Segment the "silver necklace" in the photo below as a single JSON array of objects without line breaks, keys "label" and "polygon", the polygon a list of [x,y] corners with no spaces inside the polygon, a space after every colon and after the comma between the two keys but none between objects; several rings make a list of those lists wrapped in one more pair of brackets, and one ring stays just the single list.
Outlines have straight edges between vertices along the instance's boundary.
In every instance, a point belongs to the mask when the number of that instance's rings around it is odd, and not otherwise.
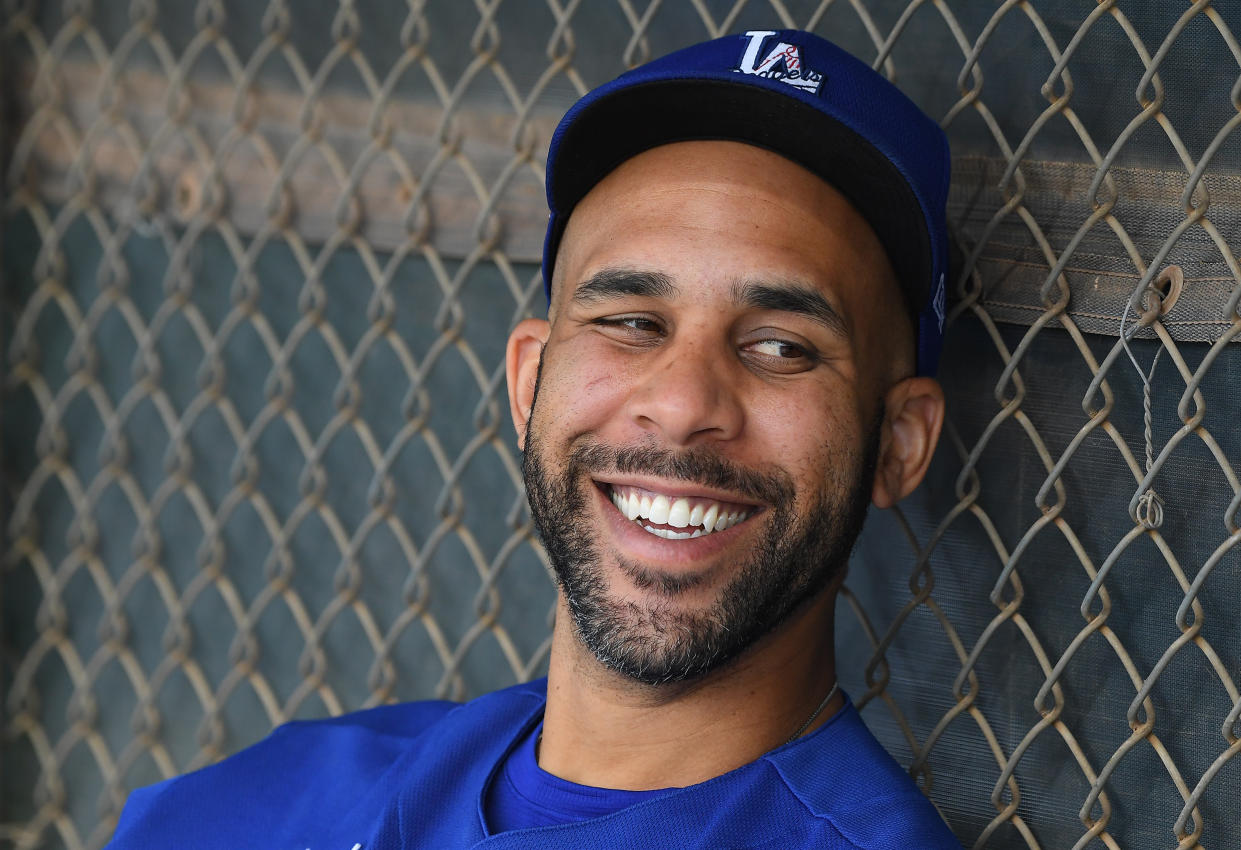
[{"label": "silver necklace", "polygon": [[800,737],[811,725],[835,695],[839,689],[839,683],[837,681],[822,701],[810,716],[794,734],[786,741],[784,745],[788,745]]}]

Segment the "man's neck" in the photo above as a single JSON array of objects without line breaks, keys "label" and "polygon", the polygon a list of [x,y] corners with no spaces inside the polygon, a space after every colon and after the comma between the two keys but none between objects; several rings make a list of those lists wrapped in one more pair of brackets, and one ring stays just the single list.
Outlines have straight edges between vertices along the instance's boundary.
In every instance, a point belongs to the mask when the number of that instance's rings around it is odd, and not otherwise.
[{"label": "man's neck", "polygon": [[[835,593],[825,593],[725,668],[694,682],[654,686],[640,684],[603,666],[581,645],[563,602],[558,611],[550,662],[547,705],[538,762],[545,771],[580,784],[628,790],[681,787],[702,782],[741,766],[790,740],[825,698],[835,682],[832,622]],[[802,734],[809,734],[843,705],[843,698],[837,693]]]}]

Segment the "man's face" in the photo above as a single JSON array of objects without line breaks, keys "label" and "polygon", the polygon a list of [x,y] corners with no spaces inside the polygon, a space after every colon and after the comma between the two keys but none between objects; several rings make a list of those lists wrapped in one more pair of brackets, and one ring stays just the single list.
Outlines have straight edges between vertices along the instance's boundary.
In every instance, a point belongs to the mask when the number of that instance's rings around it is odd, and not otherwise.
[{"label": "man's face", "polygon": [[845,200],[822,181],[778,155],[736,143],[698,142],[665,146],[633,158],[597,186],[575,209],[558,258],[550,328],[525,438],[524,469],[531,507],[580,639],[601,663],[638,681],[654,684],[700,676],[736,657],[829,587],[840,574],[865,514],[879,445],[884,378],[908,356],[900,297],[882,250],[868,226]]}]

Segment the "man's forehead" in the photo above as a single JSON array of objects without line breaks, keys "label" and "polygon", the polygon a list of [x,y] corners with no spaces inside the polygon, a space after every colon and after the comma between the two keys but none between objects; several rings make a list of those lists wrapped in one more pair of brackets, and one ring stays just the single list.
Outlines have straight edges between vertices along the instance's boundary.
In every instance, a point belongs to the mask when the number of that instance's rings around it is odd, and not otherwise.
[{"label": "man's forehead", "polygon": [[601,195],[627,194],[636,203],[658,204],[689,189],[705,193],[734,191],[742,187],[747,191],[761,190],[774,198],[794,194],[802,196],[819,193],[831,199],[831,204],[847,208],[860,219],[861,215],[839,191],[824,179],[783,155],[748,143],[726,140],[696,140],[668,143],[645,150],[623,161],[590,189],[578,204],[577,210]]},{"label": "man's forehead", "polygon": [[622,163],[590,191],[574,210],[560,246],[553,297],[583,283],[591,274],[613,265],[663,271],[650,257],[651,251],[676,262],[681,247],[700,238],[709,241],[725,233],[729,237],[720,248],[734,261],[754,261],[756,268],[719,268],[732,283],[754,276],[768,283],[791,279],[820,286],[841,266],[847,263],[850,275],[874,276],[892,273],[884,252],[868,223],[847,199],[825,181],[783,156],[743,143],[724,141],[698,141],[669,144],[648,150]]}]

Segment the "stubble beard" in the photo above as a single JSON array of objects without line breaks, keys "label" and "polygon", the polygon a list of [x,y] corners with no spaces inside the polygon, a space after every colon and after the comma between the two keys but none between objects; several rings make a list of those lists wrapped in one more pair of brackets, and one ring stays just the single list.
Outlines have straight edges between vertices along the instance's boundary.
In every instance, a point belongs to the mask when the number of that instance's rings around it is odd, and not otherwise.
[{"label": "stubble beard", "polygon": [[[650,445],[620,448],[580,440],[570,452],[562,473],[554,474],[545,455],[550,449],[540,438],[532,405],[522,468],[533,517],[580,640],[601,664],[637,682],[651,686],[691,680],[721,669],[841,576],[865,517],[878,454],[880,414],[868,430],[861,455],[846,450],[834,465],[844,480],[826,483],[805,516],[796,516],[793,480],[783,469],[758,472],[742,468],[704,448],[673,451]],[[584,522],[594,478],[611,473],[652,475],[732,492],[766,506],[762,514],[747,521],[765,523],[763,539],[705,610],[677,606],[678,599],[701,582],[699,575],[672,575],[620,558],[617,565],[634,585],[656,599],[645,604],[618,598],[610,592],[606,569],[599,555],[596,529]]]}]

